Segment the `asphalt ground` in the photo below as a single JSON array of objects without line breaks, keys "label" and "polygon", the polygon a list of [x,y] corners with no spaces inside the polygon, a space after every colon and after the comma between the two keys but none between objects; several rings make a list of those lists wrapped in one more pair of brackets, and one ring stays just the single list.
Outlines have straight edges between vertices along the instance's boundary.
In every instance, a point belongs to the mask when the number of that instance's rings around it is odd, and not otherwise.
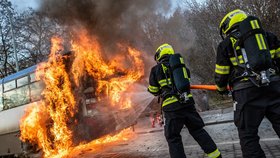
[{"label": "asphalt ground", "polygon": [[[134,131],[133,133],[135,136],[127,141],[122,141],[110,146],[104,146],[102,150],[94,151],[90,149],[85,150],[80,152],[77,156],[83,158],[169,158],[168,146],[163,133],[163,128],[158,125],[154,128],[151,127],[150,119],[149,117],[139,118],[137,125],[134,126]],[[232,121],[233,116],[232,109],[230,108],[228,109],[211,111],[200,113],[202,117],[205,122],[206,126],[205,128],[216,143],[224,158],[242,158],[241,150],[240,148],[237,130]],[[259,129],[259,135],[261,138],[260,143],[267,157],[268,158],[280,158],[280,141],[278,137],[273,130],[269,121],[264,119]],[[206,157],[200,147],[189,134],[187,129],[184,127],[181,133],[186,155],[189,158],[202,158]]]}]

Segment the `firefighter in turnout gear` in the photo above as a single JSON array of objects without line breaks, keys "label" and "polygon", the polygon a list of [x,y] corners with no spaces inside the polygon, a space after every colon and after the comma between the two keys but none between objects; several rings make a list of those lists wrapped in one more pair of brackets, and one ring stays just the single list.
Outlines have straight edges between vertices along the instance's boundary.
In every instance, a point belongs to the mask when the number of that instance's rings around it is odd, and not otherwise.
[{"label": "firefighter in turnout gear", "polygon": [[[161,104],[164,115],[165,120],[164,129],[165,136],[167,140],[169,148],[169,151],[171,158],[185,158],[184,148],[181,137],[180,133],[184,125],[188,128],[189,132],[192,136],[198,143],[206,154],[211,158],[221,158],[221,154],[217,148],[216,144],[214,142],[207,132],[203,129],[204,123],[202,119],[196,110],[194,105],[194,101],[190,92],[189,86],[190,72],[186,67],[184,63],[183,58],[178,54],[174,54],[174,51],[171,45],[167,44],[163,44],[156,50],[155,59],[157,63],[151,70],[150,74],[148,91],[154,95],[161,97],[162,102]],[[174,89],[175,85],[174,81],[181,81],[177,78],[173,78],[181,74],[179,73],[181,72],[183,76],[182,80],[188,84],[186,87],[184,92],[180,96],[178,90],[183,89],[178,87],[178,85],[184,85],[184,83],[177,83],[177,91]],[[169,59],[174,59],[174,61],[178,58],[181,63],[177,66],[175,66],[172,73],[169,66],[173,66]],[[188,80],[183,80],[186,78]]]},{"label": "firefighter in turnout gear", "polygon": [[228,94],[227,86],[229,85],[233,91],[232,95],[234,102],[234,122],[238,130],[242,152],[244,158],[265,158],[265,155],[259,143],[258,128],[265,115],[271,123],[278,136],[280,136],[280,79],[279,75],[280,61],[280,42],[274,34],[263,30],[260,22],[257,17],[247,15],[244,11],[237,9],[227,14],[222,20],[219,27],[223,40],[219,45],[217,51],[215,73],[215,81],[219,94]]}]

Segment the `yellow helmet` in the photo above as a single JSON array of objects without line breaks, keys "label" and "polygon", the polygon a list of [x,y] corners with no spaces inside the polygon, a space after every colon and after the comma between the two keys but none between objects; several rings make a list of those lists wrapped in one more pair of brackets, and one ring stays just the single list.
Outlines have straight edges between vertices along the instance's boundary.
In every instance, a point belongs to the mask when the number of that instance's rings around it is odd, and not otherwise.
[{"label": "yellow helmet", "polygon": [[233,27],[234,29],[236,25],[240,22],[247,18],[247,14],[243,11],[239,9],[236,9],[236,10],[229,12],[222,20],[219,26],[221,36],[223,37],[223,35],[227,35],[230,31],[232,31]]},{"label": "yellow helmet", "polygon": [[172,46],[166,43],[164,44],[163,44],[157,48],[155,56],[155,60],[158,62],[166,55],[170,55],[174,54],[174,50],[173,50]]}]

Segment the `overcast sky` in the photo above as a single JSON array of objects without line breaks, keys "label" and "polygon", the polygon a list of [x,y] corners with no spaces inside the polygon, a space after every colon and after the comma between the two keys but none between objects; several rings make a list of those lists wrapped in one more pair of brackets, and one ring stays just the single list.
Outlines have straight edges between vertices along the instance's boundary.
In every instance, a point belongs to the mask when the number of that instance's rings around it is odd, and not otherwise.
[{"label": "overcast sky", "polygon": [[10,0],[15,8],[21,11],[27,9],[29,7],[31,7],[35,9],[39,6],[39,1],[41,0]]}]

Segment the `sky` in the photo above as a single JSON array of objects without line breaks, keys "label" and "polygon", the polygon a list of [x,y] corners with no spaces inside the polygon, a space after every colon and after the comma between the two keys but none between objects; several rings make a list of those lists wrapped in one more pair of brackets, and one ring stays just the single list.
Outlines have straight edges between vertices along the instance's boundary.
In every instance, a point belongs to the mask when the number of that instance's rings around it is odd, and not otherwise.
[{"label": "sky", "polygon": [[41,0],[10,0],[15,8],[20,11],[26,10],[26,9],[30,7],[36,9],[39,5],[39,1]]}]

